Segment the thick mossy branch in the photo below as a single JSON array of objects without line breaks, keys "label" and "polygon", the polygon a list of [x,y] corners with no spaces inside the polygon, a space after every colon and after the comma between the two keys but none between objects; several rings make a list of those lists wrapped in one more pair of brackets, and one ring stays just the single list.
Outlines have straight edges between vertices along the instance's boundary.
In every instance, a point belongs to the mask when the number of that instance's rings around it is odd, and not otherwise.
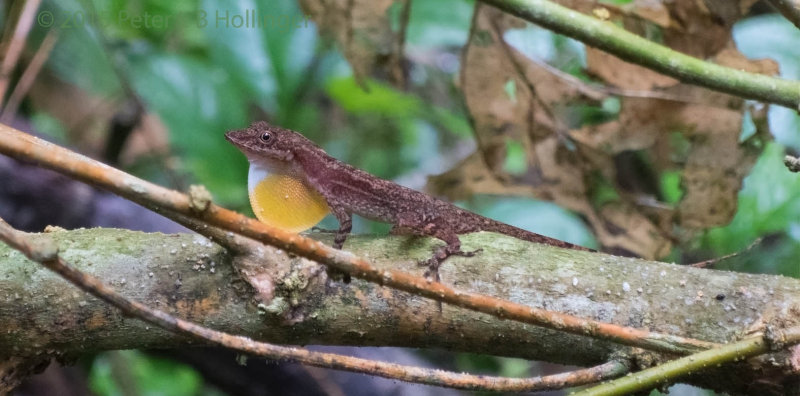
[{"label": "thick mossy branch", "polygon": [[[247,257],[231,257],[222,247],[192,234],[166,235],[107,229],[52,232],[64,260],[102,279],[132,299],[216,329],[283,344],[335,344],[434,347],[586,365],[605,362],[612,352],[628,349],[610,343],[512,322],[445,305],[441,314],[433,301],[357,280],[349,284],[334,282],[326,286],[324,272],[308,260],[288,257],[285,253],[265,246]],[[623,325],[724,343],[762,329],[765,324],[788,326],[800,319],[800,281],[790,278],[695,269],[682,266],[562,249],[524,242],[489,232],[463,236],[465,249],[484,248],[477,257],[449,259],[441,269],[442,280],[462,290],[492,295],[533,306]],[[83,293],[6,246],[0,245],[0,313],[0,350],[16,357],[54,350],[67,354],[111,349],[185,346],[190,342],[120,315],[118,311]],[[429,256],[436,241],[420,238],[354,236],[345,247],[379,266],[421,273],[415,262]],[[248,272],[263,268],[271,298],[257,306],[252,289],[235,275],[231,262],[249,261]],[[725,385],[752,379],[761,363],[751,362],[737,370],[727,369],[704,379],[725,377]],[[783,379],[788,357],[780,353],[772,358],[780,364],[764,363],[757,375]],[[639,359],[661,357],[648,354]]]}]

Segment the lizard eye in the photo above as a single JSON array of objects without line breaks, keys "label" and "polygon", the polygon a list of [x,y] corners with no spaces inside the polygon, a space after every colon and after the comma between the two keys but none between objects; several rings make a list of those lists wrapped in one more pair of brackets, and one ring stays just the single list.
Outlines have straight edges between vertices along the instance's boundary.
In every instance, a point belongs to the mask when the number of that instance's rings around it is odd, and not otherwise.
[{"label": "lizard eye", "polygon": [[264,132],[260,137],[260,139],[264,142],[268,142],[272,140],[272,134],[269,132]]}]

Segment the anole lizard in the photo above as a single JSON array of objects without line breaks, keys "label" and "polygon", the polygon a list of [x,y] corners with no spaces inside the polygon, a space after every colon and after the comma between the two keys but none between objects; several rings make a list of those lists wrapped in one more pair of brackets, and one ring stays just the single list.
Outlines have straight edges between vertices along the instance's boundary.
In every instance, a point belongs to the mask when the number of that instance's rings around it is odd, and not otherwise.
[{"label": "anole lizard", "polygon": [[588,251],[592,250],[518,228],[481,216],[425,194],[379,178],[331,157],[321,148],[297,132],[274,126],[262,121],[254,123],[246,129],[230,131],[224,136],[245,154],[251,164],[249,182],[251,205],[259,219],[274,226],[298,232],[309,228],[321,220],[329,209],[341,224],[334,238],[334,248],[341,249],[352,227],[352,215],[356,214],[372,220],[393,224],[392,233],[431,236],[444,241],[447,245],[436,248],[430,259],[424,262],[438,281],[438,265],[451,255],[473,256],[477,251],[462,251],[458,235],[481,231],[497,232],[524,240],[564,248]]}]

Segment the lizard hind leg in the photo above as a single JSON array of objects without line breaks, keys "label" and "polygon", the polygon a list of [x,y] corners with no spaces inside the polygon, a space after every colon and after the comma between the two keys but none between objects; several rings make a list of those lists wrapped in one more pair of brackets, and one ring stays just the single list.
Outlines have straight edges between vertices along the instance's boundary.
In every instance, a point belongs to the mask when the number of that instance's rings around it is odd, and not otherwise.
[{"label": "lizard hind leg", "polygon": [[465,251],[461,250],[461,243],[457,234],[451,231],[438,228],[432,228],[430,235],[444,241],[447,245],[436,248],[432,256],[428,259],[420,263],[428,268],[425,274],[426,277],[431,278],[436,282],[440,282],[439,267],[445,260],[451,256],[473,257],[483,249],[479,249],[472,251]]}]

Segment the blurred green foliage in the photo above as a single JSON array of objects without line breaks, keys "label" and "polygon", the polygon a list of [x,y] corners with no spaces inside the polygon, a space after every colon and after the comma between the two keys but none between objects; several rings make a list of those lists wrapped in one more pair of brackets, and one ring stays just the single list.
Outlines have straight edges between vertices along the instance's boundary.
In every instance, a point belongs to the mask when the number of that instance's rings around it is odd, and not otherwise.
[{"label": "blurred green foliage", "polygon": [[136,351],[111,351],[99,355],[93,360],[89,375],[89,385],[92,391],[99,395],[110,396],[117,396],[135,394],[143,396],[197,396],[202,395],[213,396],[225,394],[205,386],[202,378],[193,368],[167,359],[162,359]]}]

